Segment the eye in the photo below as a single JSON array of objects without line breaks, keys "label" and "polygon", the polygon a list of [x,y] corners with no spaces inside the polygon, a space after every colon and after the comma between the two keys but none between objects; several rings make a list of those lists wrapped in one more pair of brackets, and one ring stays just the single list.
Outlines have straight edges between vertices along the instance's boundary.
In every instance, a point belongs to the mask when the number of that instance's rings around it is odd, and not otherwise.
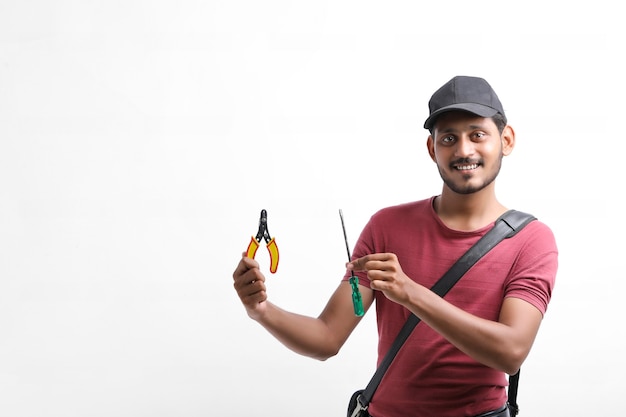
[{"label": "eye", "polygon": [[474,138],[478,140],[482,139],[487,135],[483,132],[475,132],[473,136],[474,136]]},{"label": "eye", "polygon": [[444,136],[441,138],[441,142],[444,144],[450,144],[454,143],[455,139],[456,139],[455,136],[451,135],[447,135],[449,136]]}]

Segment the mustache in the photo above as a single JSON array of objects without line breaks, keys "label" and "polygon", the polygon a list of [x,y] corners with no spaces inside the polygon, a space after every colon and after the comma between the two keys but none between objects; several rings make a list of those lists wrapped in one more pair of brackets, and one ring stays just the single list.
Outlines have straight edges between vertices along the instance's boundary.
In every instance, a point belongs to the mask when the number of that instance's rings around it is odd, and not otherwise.
[{"label": "mustache", "polygon": [[450,163],[450,167],[452,167],[460,165],[469,165],[476,164],[481,165],[482,163],[482,159],[462,158],[458,158],[460,159],[455,160]]}]

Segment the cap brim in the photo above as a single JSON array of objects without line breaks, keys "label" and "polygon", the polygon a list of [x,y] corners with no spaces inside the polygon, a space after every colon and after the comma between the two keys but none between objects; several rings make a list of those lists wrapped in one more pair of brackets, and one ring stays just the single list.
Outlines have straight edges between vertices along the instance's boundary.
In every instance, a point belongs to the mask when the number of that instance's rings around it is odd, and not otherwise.
[{"label": "cap brim", "polygon": [[495,116],[499,112],[494,108],[475,103],[458,103],[456,104],[450,105],[439,109],[432,113],[426,120],[424,124],[424,128],[430,130],[436,118],[442,114],[446,112],[455,111],[464,111],[469,112],[481,117],[491,117]]}]

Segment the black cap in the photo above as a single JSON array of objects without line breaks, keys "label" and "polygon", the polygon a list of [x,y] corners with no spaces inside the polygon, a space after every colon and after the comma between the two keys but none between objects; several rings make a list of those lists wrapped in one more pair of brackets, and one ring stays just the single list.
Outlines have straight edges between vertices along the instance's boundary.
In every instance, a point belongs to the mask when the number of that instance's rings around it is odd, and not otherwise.
[{"label": "black cap", "polygon": [[456,76],[445,84],[433,94],[429,102],[430,115],[426,120],[424,124],[424,128],[431,129],[437,117],[445,112],[456,110],[466,111],[482,117],[492,117],[499,113],[506,118],[502,105],[495,92],[486,80],[478,77],[462,76]]}]

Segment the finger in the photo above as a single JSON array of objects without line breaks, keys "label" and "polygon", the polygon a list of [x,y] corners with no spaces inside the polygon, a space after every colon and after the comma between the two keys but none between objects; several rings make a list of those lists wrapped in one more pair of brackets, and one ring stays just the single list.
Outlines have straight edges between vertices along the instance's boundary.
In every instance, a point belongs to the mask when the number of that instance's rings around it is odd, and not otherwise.
[{"label": "finger", "polygon": [[370,280],[370,287],[372,290],[381,291],[384,289],[384,281]]},{"label": "finger", "polygon": [[376,253],[372,254],[369,254],[359,258],[353,260],[345,266],[350,267],[356,270],[362,270],[371,269],[370,262],[375,261],[381,262],[390,261],[394,262],[397,261],[397,256],[393,253]]},{"label": "finger", "polygon": [[233,273],[233,279],[238,279],[236,278],[246,273],[249,269],[259,268],[259,264],[254,259],[248,258],[244,254],[241,259]]},{"label": "finger", "polygon": [[346,264],[346,268],[355,271],[365,271],[366,269],[366,265],[368,261],[373,255],[366,255],[362,257],[355,259],[351,261]]},{"label": "finger", "polygon": [[374,254],[372,255],[367,255],[361,258],[355,260],[347,264],[346,267],[354,271],[361,271],[384,270],[388,270],[392,264],[390,264],[387,254]]},{"label": "finger", "polygon": [[259,293],[266,293],[266,288],[265,284],[264,279],[253,279],[257,277],[253,277],[250,281],[249,277],[246,281],[243,281],[240,285],[236,285],[237,291],[241,298],[249,297]]},{"label": "finger", "polygon": [[238,292],[238,294],[243,304],[248,308],[254,309],[261,303],[267,300],[267,294],[264,283],[261,281],[257,281],[247,285]]},{"label": "finger", "polygon": [[233,284],[236,291],[241,300],[246,304],[262,301],[267,298],[266,292],[265,279],[258,269],[254,269],[249,271],[245,274],[237,278]]},{"label": "finger", "polygon": [[265,281],[265,277],[258,267],[254,267],[249,269],[244,268],[240,274],[235,273],[233,274],[234,280],[234,285],[237,287],[242,287],[249,284],[259,281],[263,282]]}]

